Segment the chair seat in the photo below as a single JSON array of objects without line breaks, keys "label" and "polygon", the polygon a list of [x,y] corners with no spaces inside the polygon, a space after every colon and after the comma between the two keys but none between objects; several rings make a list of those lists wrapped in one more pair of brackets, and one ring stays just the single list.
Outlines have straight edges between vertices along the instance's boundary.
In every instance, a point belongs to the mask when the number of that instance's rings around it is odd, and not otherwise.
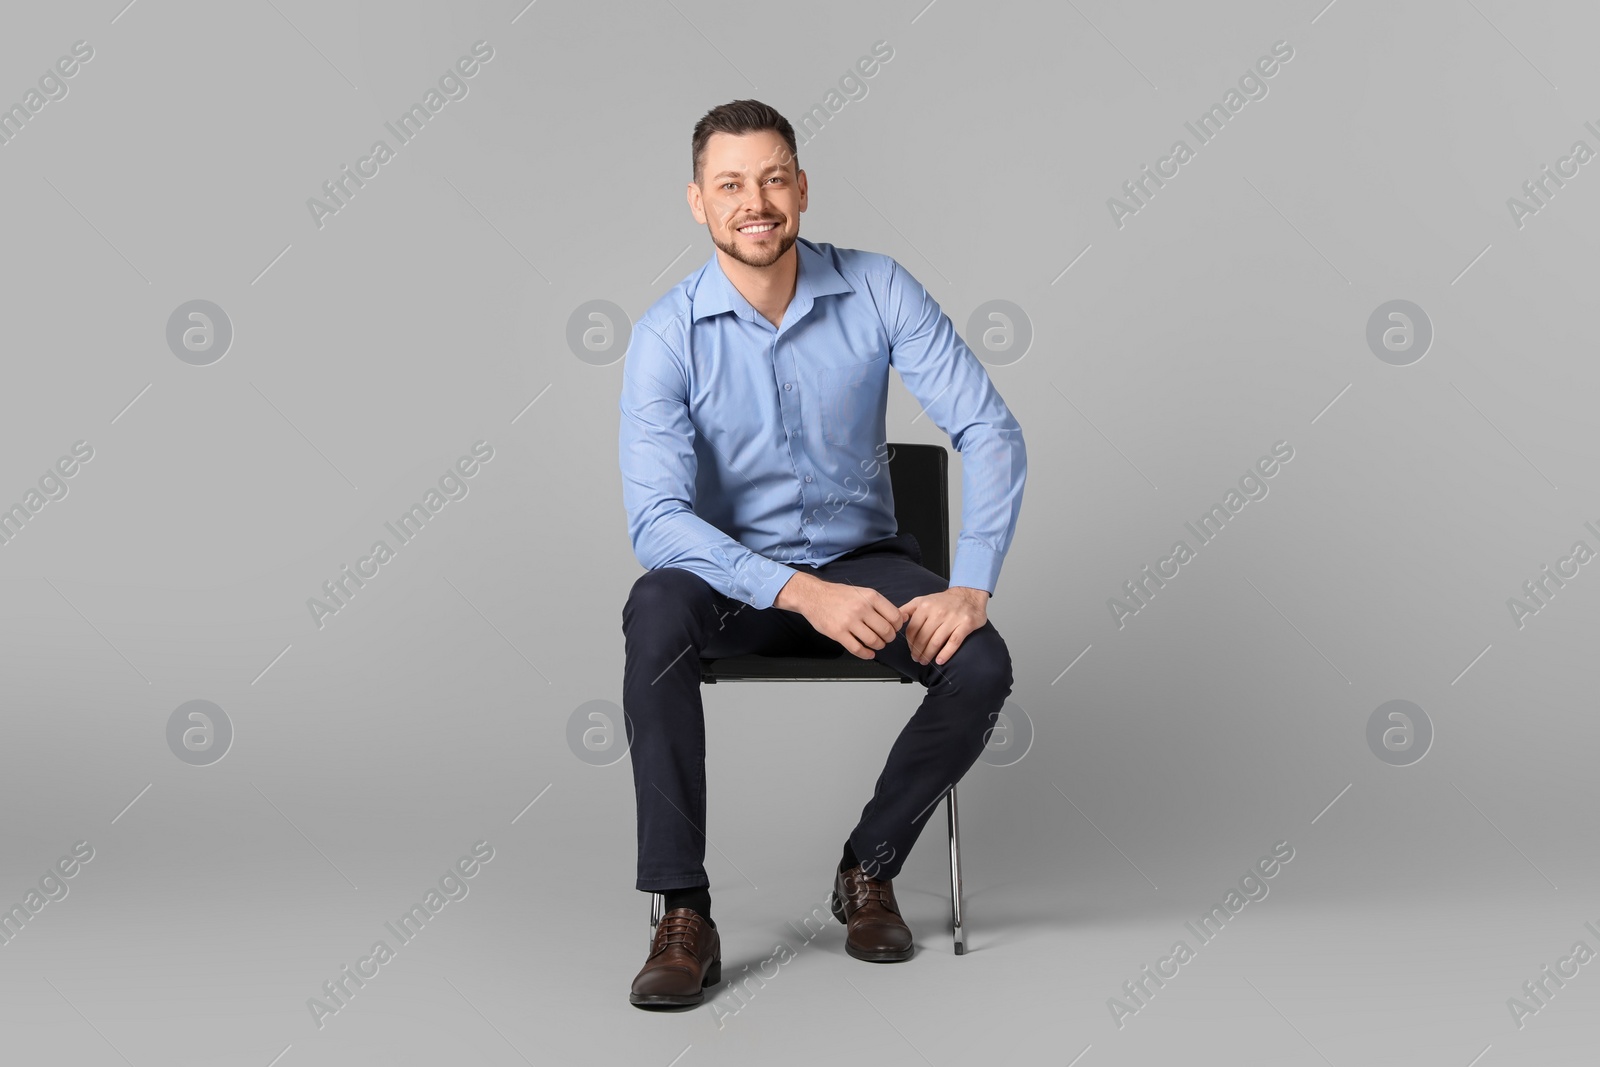
[{"label": "chair seat", "polygon": [[702,682],[735,681],[874,681],[911,683],[912,679],[905,677],[886,665],[873,660],[863,660],[842,651],[834,657],[765,656],[752,654],[715,659],[701,659]]}]

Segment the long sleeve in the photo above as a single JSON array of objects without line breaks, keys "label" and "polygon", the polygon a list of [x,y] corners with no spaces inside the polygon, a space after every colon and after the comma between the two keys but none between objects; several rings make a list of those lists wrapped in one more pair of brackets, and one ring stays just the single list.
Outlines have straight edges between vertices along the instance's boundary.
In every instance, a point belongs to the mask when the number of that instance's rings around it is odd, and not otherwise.
[{"label": "long sleeve", "polygon": [[1026,474],[1026,450],[1021,428],[978,360],[926,289],[895,261],[885,302],[892,365],[934,423],[948,435],[963,459],[962,529],[957,540],[949,584],[983,589],[993,594],[1005,555],[1011,546],[1020,512]]},{"label": "long sleeve", "polygon": [[796,568],[761,556],[694,513],[697,464],[694,446],[696,432],[688,409],[688,379],[682,360],[657,332],[642,323],[635,325],[625,361],[620,399],[619,457],[629,534],[637,560],[648,570],[674,566],[699,575],[721,593],[761,609],[769,608]]}]

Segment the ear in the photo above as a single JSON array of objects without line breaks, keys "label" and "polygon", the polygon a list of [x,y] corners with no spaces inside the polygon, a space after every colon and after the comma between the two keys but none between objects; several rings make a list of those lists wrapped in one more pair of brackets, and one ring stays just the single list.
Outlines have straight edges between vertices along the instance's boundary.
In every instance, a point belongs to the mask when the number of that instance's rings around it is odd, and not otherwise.
[{"label": "ear", "polygon": [[704,210],[703,203],[699,186],[692,181],[687,184],[686,191],[686,199],[692,215],[698,224],[705,225],[707,221]]}]

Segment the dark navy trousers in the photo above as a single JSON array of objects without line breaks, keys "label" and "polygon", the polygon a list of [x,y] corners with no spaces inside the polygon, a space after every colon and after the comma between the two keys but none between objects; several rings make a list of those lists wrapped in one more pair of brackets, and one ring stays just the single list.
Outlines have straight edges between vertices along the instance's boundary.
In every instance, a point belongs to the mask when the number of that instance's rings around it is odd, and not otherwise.
[{"label": "dark navy trousers", "polygon": [[[650,891],[707,886],[705,736],[700,659],[744,655],[850,655],[839,643],[817,632],[801,613],[776,608],[758,609],[718,592],[700,576],[678,567],[649,570],[635,582],[623,610],[625,649],[623,700],[637,802],[637,890]],[[927,688],[922,702],[893,743],[873,793],[848,839],[859,860],[879,859],[878,878],[894,878],[942,796],[961,779],[979,755],[1014,682],[1008,648],[991,621],[969,634],[945,665],[914,661],[903,629],[874,658]],[[862,547],[809,571],[824,580],[873,588],[897,606],[917,596],[944,590],[948,583],[921,565],[920,546],[905,532]]]}]

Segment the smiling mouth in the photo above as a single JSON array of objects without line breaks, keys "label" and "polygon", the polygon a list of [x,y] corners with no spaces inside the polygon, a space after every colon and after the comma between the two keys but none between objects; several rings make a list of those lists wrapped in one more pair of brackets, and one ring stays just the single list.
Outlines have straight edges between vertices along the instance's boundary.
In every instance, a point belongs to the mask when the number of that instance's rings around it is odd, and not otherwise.
[{"label": "smiling mouth", "polygon": [[778,225],[774,222],[748,224],[740,228],[736,231],[748,237],[761,237],[776,231]]}]

